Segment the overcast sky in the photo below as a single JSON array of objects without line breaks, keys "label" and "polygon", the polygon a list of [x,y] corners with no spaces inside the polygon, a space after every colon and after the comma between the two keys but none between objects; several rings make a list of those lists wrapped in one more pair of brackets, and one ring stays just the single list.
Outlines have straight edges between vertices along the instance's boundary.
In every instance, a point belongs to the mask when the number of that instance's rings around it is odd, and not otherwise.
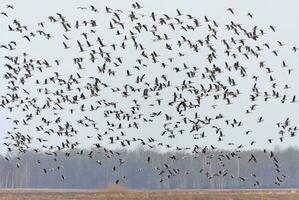
[{"label": "overcast sky", "polygon": [[[104,13],[106,6],[126,12],[132,10],[131,5],[136,1],[118,0],[87,1],[75,0],[67,0],[61,1],[57,0],[45,1],[32,0],[20,1],[8,1],[2,0],[0,4],[0,12],[7,12],[9,19],[0,15],[0,44],[6,44],[12,40],[18,42],[18,47],[15,51],[7,53],[4,49],[0,49],[0,62],[2,66],[7,62],[3,57],[7,55],[20,55],[25,52],[35,59],[47,59],[51,60],[58,59],[64,64],[58,68],[46,70],[42,73],[35,73],[36,78],[52,76],[55,70],[66,76],[76,72],[71,59],[79,55],[77,51],[64,51],[62,44],[62,36],[63,30],[57,26],[49,23],[48,16],[62,13],[70,22],[79,19],[96,19],[98,24],[97,33],[107,44],[119,41],[108,29],[111,16]],[[262,58],[273,71],[279,85],[289,84],[291,88],[287,91],[281,92],[287,94],[289,102],[294,94],[299,91],[298,80],[299,75],[298,68],[299,61],[298,54],[291,52],[291,46],[299,46],[299,26],[297,21],[299,18],[298,1],[294,0],[279,1],[263,0],[239,1],[235,0],[211,0],[207,1],[195,0],[190,1],[168,0],[152,0],[150,1],[138,1],[144,8],[138,11],[147,15],[153,11],[160,15],[164,14],[177,15],[176,11],[177,7],[185,14],[190,14],[199,19],[202,24],[205,16],[216,21],[221,26],[220,30],[226,28],[223,26],[231,21],[236,21],[247,27],[252,27],[256,25],[266,30],[266,34],[262,41],[271,43],[274,49],[278,48],[276,40],[282,41],[285,45],[284,50],[281,50],[279,59],[269,54],[265,54]],[[250,141],[257,141],[253,148],[265,148],[297,146],[299,141],[298,137],[286,137],[283,143],[279,142],[278,130],[275,123],[282,122],[289,116],[292,126],[299,125],[298,113],[299,105],[286,103],[282,105],[277,100],[266,104],[262,100],[257,102],[258,106],[256,112],[249,116],[244,114],[247,107],[252,104],[248,101],[248,93],[253,84],[237,77],[239,90],[243,93],[233,105],[227,106],[219,104],[216,111],[210,108],[211,103],[207,101],[199,111],[203,116],[212,114],[209,112],[221,113],[230,119],[236,118],[245,122],[242,127],[234,130],[223,127],[225,141],[217,143],[217,138],[211,129],[204,130],[208,135],[206,139],[193,140],[192,134],[187,132],[173,139],[160,137],[162,121],[158,121],[152,124],[142,124],[139,131],[125,130],[128,138],[135,137],[147,138],[154,137],[160,141],[176,146],[207,145],[211,144],[221,148],[229,148],[227,143],[243,144],[247,148],[251,148]],[[50,42],[43,39],[36,39],[29,43],[18,34],[9,32],[7,27],[15,18],[28,27],[29,31],[38,29],[37,23],[45,21],[45,31],[49,31],[54,37]],[[86,115],[96,120],[99,127],[106,123],[102,113],[77,113],[71,117],[64,112],[60,112],[62,118],[74,121]],[[269,81],[268,75],[252,68],[256,61],[247,61],[243,58],[240,58],[252,76],[255,72],[259,79],[261,88],[266,88]],[[84,148],[96,142],[96,138],[87,140],[86,135],[95,137],[96,133],[88,129],[80,128],[80,134],[72,140],[78,140]],[[167,71],[162,71],[158,68],[144,69],[144,73],[153,78],[163,73],[167,74],[169,79],[175,83],[181,82],[181,77]],[[12,123],[4,118],[11,115],[7,109],[0,108],[1,137],[6,137],[6,131],[12,128]],[[104,90],[100,99],[106,99],[119,102],[120,106],[125,110],[130,104],[127,99],[117,98]],[[128,64],[136,61],[136,55],[131,48],[124,52],[118,52]],[[39,138],[41,133],[35,133],[35,127],[41,122],[37,120],[31,123],[29,127],[24,127],[20,129]],[[127,79],[122,79],[120,74],[118,81],[110,77],[104,77],[104,81],[116,86],[121,86],[127,83]],[[169,56],[161,46],[155,46],[145,36],[144,44],[165,56]],[[202,59],[191,53],[185,62],[191,66],[195,65],[199,66]],[[62,138],[54,137],[47,137],[43,134],[42,137],[49,140],[48,145],[61,145]],[[89,7],[90,3],[98,9],[99,13],[77,10],[78,6]],[[64,33],[72,39],[72,46],[76,46],[76,38],[82,38],[78,32]],[[40,99],[46,98],[34,91],[37,87],[29,83],[24,86],[26,90],[31,91]],[[287,75],[286,70],[280,68],[284,59],[290,68],[294,69],[291,76]],[[96,69],[87,66],[83,73],[86,77],[94,75]],[[5,95],[7,91],[6,86],[6,80],[1,79],[0,91],[1,95]],[[145,105],[143,112],[149,114],[158,110]],[[203,33],[203,32],[190,33],[189,36],[194,40]],[[265,119],[264,123],[256,124],[257,120],[262,115]],[[234,8],[235,16],[231,15],[226,9],[230,7]],[[276,26],[276,33],[270,32],[269,25]],[[19,118],[24,115],[18,111],[11,114]],[[171,37],[175,37],[182,33],[167,32]],[[51,112],[43,114],[48,118],[55,119]],[[14,5],[14,10],[7,9],[6,4]],[[253,14],[253,20],[247,16],[248,11]],[[159,109],[171,113],[166,106]],[[228,34],[222,32],[218,34],[229,38]],[[252,130],[251,135],[245,135],[246,130]],[[267,143],[269,138],[274,139],[272,144]],[[129,18],[124,18],[124,23],[129,23]],[[104,140],[103,145],[108,144],[108,140]],[[0,148],[3,153],[5,149],[2,145]],[[2,77],[5,70],[0,70]],[[170,95],[161,97],[167,99]],[[223,49],[219,46],[221,54]],[[222,58],[220,54],[218,59]]]}]

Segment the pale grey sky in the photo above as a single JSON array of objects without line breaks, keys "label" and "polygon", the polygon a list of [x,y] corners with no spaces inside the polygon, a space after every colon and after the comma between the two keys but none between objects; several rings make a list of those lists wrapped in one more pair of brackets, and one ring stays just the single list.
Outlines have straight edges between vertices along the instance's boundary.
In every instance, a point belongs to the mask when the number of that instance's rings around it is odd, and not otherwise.
[{"label": "pale grey sky", "polygon": [[[266,30],[266,34],[261,41],[270,43],[274,50],[279,48],[276,41],[281,40],[285,45],[284,50],[279,51],[281,57],[277,58],[270,54],[264,54],[262,58],[273,71],[281,88],[285,82],[292,87],[288,90],[280,90],[287,94],[288,102],[282,105],[276,101],[269,103],[264,103],[262,99],[256,102],[258,106],[256,112],[250,115],[244,115],[245,111],[251,104],[248,99],[249,94],[253,81],[248,84],[251,77],[244,80],[238,79],[238,87],[243,94],[231,105],[227,106],[219,104],[215,110],[210,108],[211,103],[205,101],[198,112],[204,116],[214,116],[220,112],[228,119],[236,118],[243,121],[243,127],[235,129],[227,128],[222,124],[218,124],[226,135],[223,142],[218,142],[212,128],[203,129],[209,137],[193,141],[192,135],[187,132],[172,139],[160,136],[164,121],[159,120],[152,124],[142,123],[139,131],[128,130],[124,129],[128,138],[135,137],[147,138],[153,137],[160,141],[176,146],[188,146],[192,147],[196,144],[203,146],[211,144],[221,148],[228,148],[227,143],[243,144],[247,148],[251,148],[250,143],[253,139],[257,142],[252,148],[264,148],[298,146],[299,138],[286,136],[284,143],[279,142],[278,130],[275,124],[283,121],[289,116],[293,127],[299,123],[298,104],[289,104],[291,97],[299,91],[298,81],[299,73],[297,69],[299,62],[298,54],[291,51],[292,46],[299,46],[299,27],[296,20],[299,19],[298,6],[298,1],[292,0],[281,1],[259,0],[246,1],[228,0],[219,1],[215,0],[206,1],[196,0],[189,1],[169,0],[152,0],[150,1],[138,1],[144,8],[138,11],[147,15],[153,11],[160,15],[164,14],[177,15],[176,11],[178,7],[183,14],[192,14],[205,26],[203,20],[204,15],[216,21],[224,31],[224,25],[232,20],[241,24],[245,27],[252,27],[256,25]],[[7,1],[3,0],[0,4],[0,10],[8,13],[10,22],[5,16],[0,16],[1,35],[0,44],[5,44],[14,39],[18,44],[18,49],[8,54],[13,55],[20,55],[25,52],[35,59],[60,59],[62,64],[59,68],[46,70],[42,73],[35,73],[35,77],[41,79],[52,75],[56,71],[65,76],[77,72],[72,63],[72,58],[80,55],[76,50],[64,51],[62,44],[63,39],[62,35],[63,31],[60,26],[49,23],[48,16],[54,15],[58,12],[63,14],[68,20],[73,22],[77,19],[96,19],[98,26],[97,33],[107,44],[119,41],[108,29],[110,16],[104,13],[105,6],[122,10],[126,12],[132,10],[131,5],[134,1],[123,0],[119,1],[113,0],[95,1],[68,0],[60,1],[56,0],[48,1],[29,0],[25,1]],[[29,29],[38,30],[37,23],[42,21],[46,22],[44,30],[49,32],[55,37],[49,41],[38,38],[29,43],[19,35],[7,31],[7,26],[13,19],[17,19]],[[251,75],[256,73],[259,77],[259,86],[264,89],[269,87],[269,75],[256,69],[257,61],[247,61],[243,58],[240,58]],[[40,125],[40,120],[34,120],[29,127],[21,127],[20,130],[36,137],[42,137],[49,140],[48,145],[61,145],[62,138],[54,136],[48,137],[35,132],[35,126]],[[79,119],[86,115],[96,120],[99,127],[107,124],[100,110],[98,113],[76,113],[72,117],[66,111],[59,114],[62,118],[72,121]],[[78,140],[85,148],[96,142],[96,132],[89,129],[79,128],[80,132],[72,141]],[[150,79],[163,73],[167,74],[169,79],[175,83],[181,83],[183,77],[177,76],[171,70],[162,71],[156,67],[142,69],[146,75]],[[99,98],[118,102],[123,110],[129,110],[129,100],[114,95],[110,92],[104,90]],[[0,108],[1,137],[6,137],[6,131],[13,127],[5,118],[10,115],[7,109]],[[192,66],[204,67],[205,54],[201,58],[191,52],[184,61]],[[139,55],[131,49],[119,53],[128,64],[134,65]],[[160,45],[152,44],[150,39],[144,36],[144,44],[150,49],[154,49],[163,56],[172,56]],[[125,71],[117,79],[110,77],[104,77],[104,82],[117,86],[121,86],[128,82],[127,78],[122,79]],[[73,31],[65,34],[72,38],[72,42],[65,42],[72,46],[76,46],[76,38],[83,39],[79,32]],[[139,97],[140,103],[144,103],[142,112],[148,115],[159,110],[146,105]],[[89,7],[90,3],[98,9],[99,13],[77,10],[78,6]],[[83,72],[86,77],[96,74],[96,65],[91,65]],[[286,61],[289,67],[295,69],[289,77],[285,69],[281,69],[282,59]],[[207,28],[203,28],[203,32],[188,33],[189,37],[194,40],[204,35]],[[6,50],[0,48],[0,62],[3,66],[6,61],[2,58],[7,54]],[[4,83],[0,85],[1,95],[6,93],[6,80],[0,79]],[[219,63],[223,63],[225,58],[221,59],[223,48],[215,46],[219,51]],[[38,87],[27,84],[23,87],[30,92]],[[159,109],[165,112],[177,115],[166,106]],[[262,115],[266,120],[262,123],[257,125],[256,120]],[[173,37],[178,37],[182,32],[166,32]],[[217,33],[221,36],[229,38],[231,37],[225,31]],[[234,8],[235,16],[231,15],[226,9],[230,7]],[[6,9],[6,4],[14,4],[15,10]],[[269,25],[273,25],[277,28],[275,33],[269,30]],[[55,118],[50,112],[42,115],[51,119]],[[163,94],[162,98],[170,99],[172,94]],[[20,111],[12,114],[19,118],[23,115]],[[248,12],[253,13],[253,20],[246,16]],[[45,99],[35,91],[33,93],[40,99]],[[275,139],[272,144],[268,143],[267,138]],[[249,135],[245,135],[245,130],[253,130]],[[86,139],[86,135],[92,135],[94,139]],[[101,144],[108,144],[106,138]],[[48,89],[55,90],[54,86]],[[1,71],[1,77],[5,70]],[[201,83],[198,78],[197,82]]]}]

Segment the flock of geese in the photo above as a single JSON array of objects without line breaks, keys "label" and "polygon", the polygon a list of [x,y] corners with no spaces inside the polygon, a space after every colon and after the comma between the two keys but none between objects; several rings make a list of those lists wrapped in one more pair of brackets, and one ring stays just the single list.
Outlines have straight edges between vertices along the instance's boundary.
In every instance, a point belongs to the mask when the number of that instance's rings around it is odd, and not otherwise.
[{"label": "flock of geese", "polygon": [[[278,102],[284,104],[292,104],[297,102],[296,96],[286,92],[291,87],[273,72],[280,70],[288,76],[292,75],[293,70],[286,61],[280,59],[280,51],[286,51],[296,54],[298,47],[290,46],[281,41],[265,41],[266,36],[277,32],[276,27],[272,25],[265,28],[257,26],[251,27],[233,20],[223,25],[208,16],[199,18],[177,9],[175,14],[171,15],[152,12],[146,13],[141,3],[135,2],[128,11],[106,7],[102,9],[92,5],[78,7],[75,11],[90,18],[73,19],[62,13],[54,13],[31,27],[12,17],[16,9],[14,5],[1,6],[1,21],[6,21],[8,34],[13,34],[16,39],[0,45],[0,54],[7,53],[1,59],[3,76],[6,81],[7,94],[2,94],[0,105],[2,109],[7,109],[7,122],[12,122],[12,128],[7,133],[4,144],[9,151],[16,151],[20,154],[32,151],[45,153],[56,160],[57,152],[63,152],[68,158],[81,146],[82,140],[91,141],[95,150],[88,151],[87,155],[91,158],[97,153],[102,153],[108,158],[119,158],[120,166],[126,161],[121,158],[121,153],[109,146],[128,148],[136,144],[150,149],[163,148],[174,151],[191,151],[190,156],[195,159],[209,154],[206,159],[215,159],[211,154],[219,148],[214,144],[202,146],[195,143],[213,135],[217,138],[216,143],[222,145],[227,134],[226,129],[236,129],[244,137],[251,134],[251,130],[247,130],[243,121],[237,118],[229,118],[226,113],[220,113],[219,108],[232,106],[245,96],[250,104],[247,108],[234,108],[235,112],[253,116],[260,104]],[[229,143],[233,150],[229,153],[220,151],[216,158],[222,170],[215,174],[203,169],[201,173],[210,179],[221,176],[229,176],[242,182],[247,181],[246,177],[236,176],[226,170],[224,160],[239,159],[244,144]],[[167,162],[156,168],[162,182],[182,173],[173,163],[178,159],[174,153]],[[291,125],[289,117],[276,125],[279,130],[279,141],[283,142],[285,137],[295,137],[298,128]],[[56,44],[58,56],[52,46],[47,53],[57,58],[30,55],[31,43]],[[277,174],[275,184],[280,186],[287,176],[280,169],[281,164],[273,151],[264,149],[264,153],[269,155]],[[191,136],[195,142],[193,147],[176,145],[168,141]],[[225,14],[235,19],[236,10],[228,8]],[[262,162],[252,153],[248,159],[249,163]],[[269,65],[265,58],[280,60],[275,66]],[[100,15],[105,15],[109,22],[101,24]],[[245,83],[251,87],[248,92],[239,86]],[[255,121],[262,124],[265,120],[263,116],[258,116]],[[255,174],[251,175],[256,178],[254,185],[259,186],[260,182]],[[248,20],[254,20],[254,14],[247,13]],[[125,181],[125,177],[120,177],[115,184]],[[144,133],[144,124],[150,129],[149,133]],[[151,163],[151,157],[146,157],[144,162]],[[161,133],[153,134],[158,128],[162,129]],[[43,173],[49,173],[48,168],[42,168]],[[53,136],[61,139],[50,142]],[[250,141],[250,145],[254,146],[257,141]],[[76,154],[85,155],[82,149]],[[120,168],[113,166],[112,173]],[[269,137],[268,142],[272,143],[274,139]],[[58,164],[57,171],[63,167]],[[40,46],[42,50],[48,46]],[[100,166],[102,161],[96,160]],[[61,174],[62,179],[68,178]]]}]

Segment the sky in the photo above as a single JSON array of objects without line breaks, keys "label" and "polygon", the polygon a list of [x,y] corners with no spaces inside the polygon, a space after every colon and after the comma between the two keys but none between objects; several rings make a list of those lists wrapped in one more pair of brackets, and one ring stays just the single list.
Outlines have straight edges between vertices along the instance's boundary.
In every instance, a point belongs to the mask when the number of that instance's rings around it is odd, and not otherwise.
[{"label": "sky", "polygon": [[[279,59],[269,54],[262,55],[268,67],[273,67],[275,76],[280,84],[287,83],[292,87],[287,91],[288,100],[299,91],[298,81],[299,73],[297,69],[299,62],[298,55],[290,50],[292,46],[299,46],[299,27],[296,19],[299,19],[298,6],[298,1],[293,0],[279,1],[261,0],[243,1],[226,0],[220,1],[212,0],[208,1],[194,0],[186,1],[172,0],[137,1],[144,7],[139,12],[149,14],[153,11],[158,14],[177,15],[176,11],[178,7],[182,13],[189,13],[196,17],[203,23],[204,16],[214,19],[224,30],[224,25],[232,20],[237,21],[243,25],[252,27],[258,25],[266,30],[265,40],[277,47],[276,41],[280,40],[288,47],[288,51],[281,50]],[[24,51],[34,58],[60,59],[64,66],[58,68],[46,70],[42,73],[35,73],[36,77],[41,79],[53,75],[55,70],[64,76],[77,72],[72,63],[72,58],[80,55],[75,51],[65,51],[62,47],[62,29],[55,29],[59,27],[49,23],[47,17],[58,12],[63,14],[68,20],[85,19],[96,19],[99,29],[98,35],[104,38],[104,42],[115,42],[119,40],[107,30],[110,16],[104,13],[105,6],[122,10],[126,12],[132,10],[131,4],[135,2],[126,0],[118,1],[114,0],[92,1],[71,0],[60,1],[56,0],[48,1],[29,0],[25,1],[9,1],[1,0],[0,5],[0,11],[6,11],[12,19],[17,19],[30,28],[37,29],[37,22],[45,21],[47,25],[45,29],[55,36],[50,42],[38,38],[29,43],[18,35],[7,30],[7,20],[4,16],[0,16],[1,35],[0,44],[5,44],[14,39],[18,44],[18,48],[12,54],[21,55]],[[220,148],[231,148],[226,143],[244,144],[246,149],[255,148],[261,149],[266,148],[297,146],[299,141],[298,136],[292,138],[286,137],[283,143],[279,142],[276,125],[277,122],[282,122],[289,116],[292,127],[299,123],[298,104],[281,104],[277,102],[267,103],[259,100],[257,111],[249,116],[243,113],[250,104],[247,97],[253,84],[238,78],[238,86],[243,93],[239,99],[230,106],[219,104],[216,110],[211,109],[209,101],[198,111],[202,116],[216,114],[220,112],[230,119],[237,118],[245,122],[241,128],[236,129],[222,128],[226,135],[224,142],[217,142],[217,138],[210,128],[205,130],[209,137],[198,140],[194,140],[191,133],[187,132],[183,135],[179,135],[173,139],[165,138],[160,136],[163,124],[161,120],[152,124],[144,123],[139,131],[125,130],[128,138],[135,137],[147,138],[154,137],[159,141],[176,146],[192,146],[196,144],[202,146],[212,144]],[[5,118],[11,115],[18,118],[22,117],[23,113],[18,111],[11,113],[6,109],[0,108],[0,122],[1,126],[0,139],[6,137],[6,132],[13,127],[10,121]],[[20,128],[31,135],[48,139],[47,145],[60,145],[63,139],[55,136],[47,137],[36,132],[35,126],[39,125],[40,121],[32,121],[29,127]],[[72,141],[80,141],[81,147],[87,147],[95,143],[96,138],[86,139],[87,134],[95,138],[96,133],[86,128],[79,128],[80,132]],[[181,82],[182,78],[171,72],[152,67],[144,69],[143,73],[150,79],[163,73],[167,74],[169,79],[176,83]],[[129,108],[128,100],[114,95],[104,89],[100,98],[118,102],[124,110]],[[172,56],[161,46],[155,46],[150,39],[144,36],[144,45],[154,49],[163,56]],[[137,57],[132,48],[118,53],[129,63],[133,63]],[[119,76],[117,80],[111,77],[100,77],[107,82],[120,87],[125,84],[128,80]],[[204,59],[190,52],[186,52],[190,54],[185,62],[191,64],[201,65]],[[36,92],[36,87],[33,80],[24,86],[26,90],[31,91],[41,102],[45,97]],[[257,70],[260,88],[268,87],[268,75]],[[105,120],[102,115],[102,111],[97,113],[87,113],[91,118],[96,119],[99,127],[104,126]],[[67,120],[73,121],[86,115],[86,113],[78,113],[74,116],[70,116],[66,112],[62,112],[58,115]],[[88,7],[93,4],[100,12],[96,13],[77,10],[78,6]],[[285,70],[280,68],[282,59],[286,61],[290,68],[294,69],[291,76],[287,75]],[[1,71],[0,81],[4,83],[0,85],[1,95],[5,95],[7,91],[6,86],[6,80],[2,78],[4,72]],[[239,58],[246,63],[247,70],[254,74],[256,63]],[[88,70],[82,72],[85,77],[93,75],[97,70],[87,65]],[[6,61],[3,57],[7,54],[6,50],[0,48],[0,65],[4,65]],[[144,106],[143,113],[149,114],[158,110],[149,106]],[[196,39],[199,35],[204,34],[204,28],[202,32],[188,33],[190,37]],[[82,38],[78,32],[66,33],[71,38]],[[56,117],[50,112],[44,112],[43,116],[52,120]],[[257,120],[262,115],[265,119],[264,123],[256,124]],[[173,37],[177,37],[183,32],[168,32]],[[6,10],[6,4],[14,5],[15,10]],[[269,25],[274,25],[276,29],[275,34],[269,30]],[[231,15],[226,9],[232,7],[236,15]],[[162,110],[175,115],[166,105]],[[5,148],[0,141],[0,151],[5,153]],[[171,94],[163,94],[162,98],[171,98]],[[103,140],[102,145],[108,145],[110,140]],[[253,19],[249,19],[247,12],[253,13]],[[270,138],[275,140],[271,144],[266,140]],[[249,135],[245,135],[246,130],[253,131]],[[251,141],[257,141],[254,146],[249,145]],[[218,34],[227,37],[225,31]],[[140,97],[140,102],[146,104]],[[110,146],[118,148],[116,144]],[[74,40],[73,46],[77,45]],[[221,61],[221,54],[218,59]],[[55,89],[54,85],[50,89]],[[39,145],[33,143],[32,146]],[[129,23],[128,19],[124,22]]]}]

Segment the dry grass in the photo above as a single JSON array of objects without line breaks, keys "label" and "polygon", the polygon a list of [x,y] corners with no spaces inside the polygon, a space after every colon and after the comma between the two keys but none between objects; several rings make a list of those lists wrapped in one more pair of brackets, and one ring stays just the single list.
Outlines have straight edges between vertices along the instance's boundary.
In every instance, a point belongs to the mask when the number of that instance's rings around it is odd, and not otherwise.
[{"label": "dry grass", "polygon": [[280,190],[177,190],[153,191],[127,190],[125,187],[112,185],[103,191],[89,190],[45,190],[47,189],[39,190],[26,190],[22,189],[10,190],[0,190],[0,200],[94,200],[98,199],[103,200],[151,200],[157,199],[162,200],[170,199],[179,200],[216,200],[275,200],[299,200],[299,190],[294,189]]},{"label": "dry grass", "polygon": [[127,193],[128,191],[128,189],[124,186],[120,184],[117,185],[115,184],[108,186],[106,190],[105,189],[105,193],[112,194]]}]

